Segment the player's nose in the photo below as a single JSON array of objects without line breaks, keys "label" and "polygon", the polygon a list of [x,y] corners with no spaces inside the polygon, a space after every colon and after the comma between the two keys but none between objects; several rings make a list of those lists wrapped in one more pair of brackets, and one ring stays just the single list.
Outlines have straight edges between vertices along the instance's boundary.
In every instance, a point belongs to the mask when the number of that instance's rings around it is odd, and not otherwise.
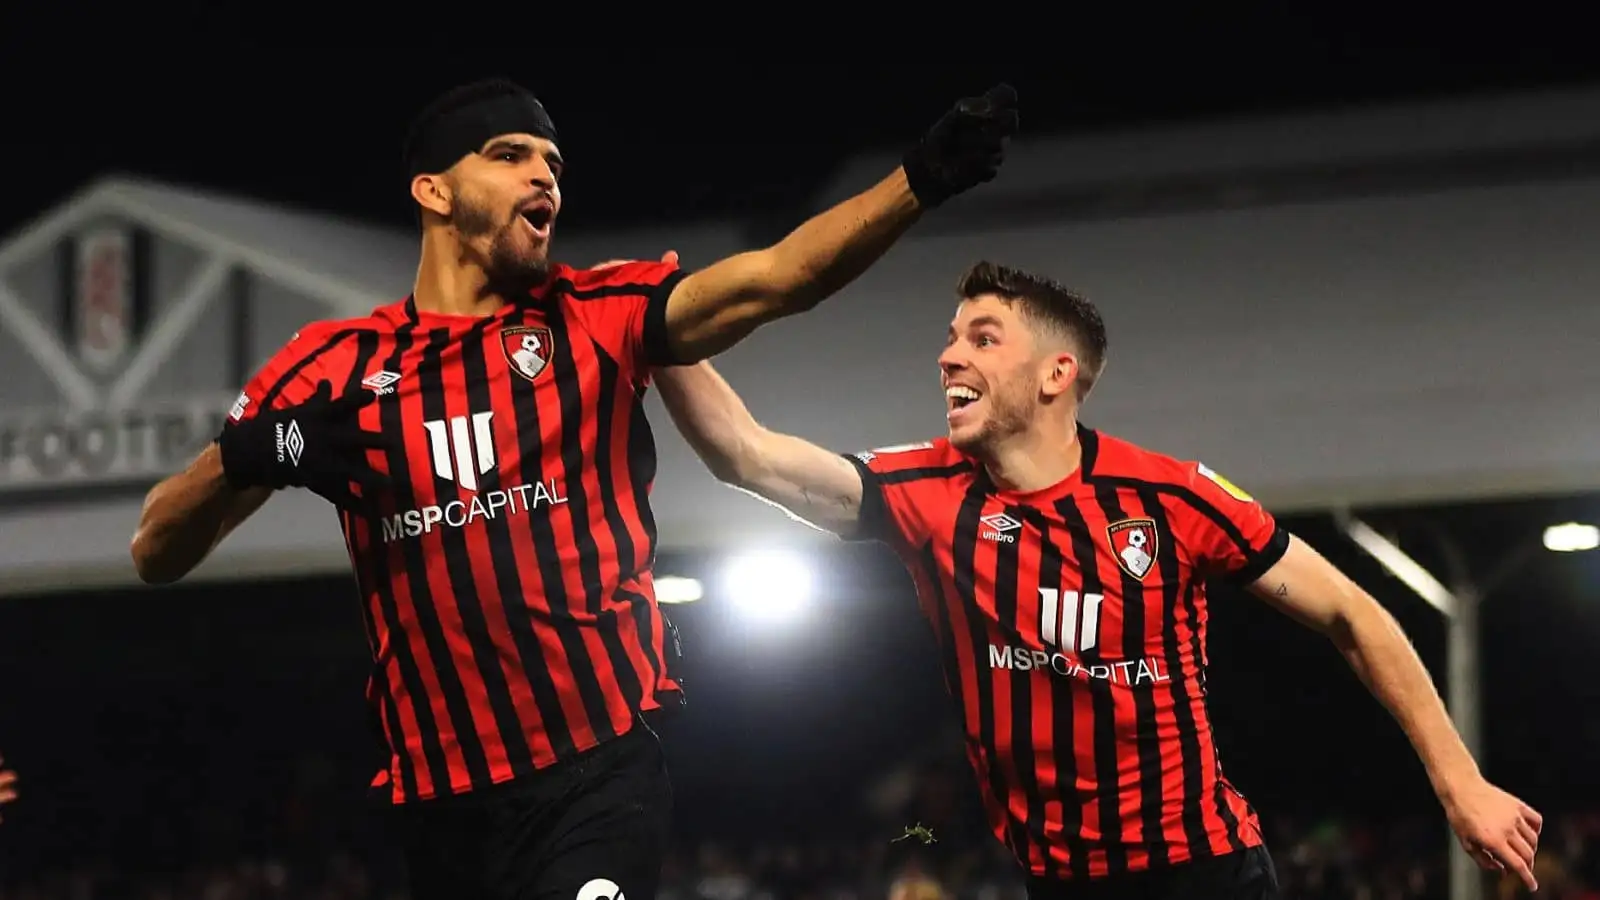
[{"label": "player's nose", "polygon": [[942,373],[949,375],[966,367],[965,357],[958,344],[951,344],[939,355],[938,364]]},{"label": "player's nose", "polygon": [[547,193],[553,191],[556,184],[556,177],[553,169],[547,160],[536,154],[531,158],[529,168],[529,184]]}]

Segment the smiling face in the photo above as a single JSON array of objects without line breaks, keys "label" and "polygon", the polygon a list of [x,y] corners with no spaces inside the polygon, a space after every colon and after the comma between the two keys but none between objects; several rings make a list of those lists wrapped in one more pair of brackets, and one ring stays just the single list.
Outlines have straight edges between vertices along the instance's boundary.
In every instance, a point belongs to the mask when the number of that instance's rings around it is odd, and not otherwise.
[{"label": "smiling face", "polygon": [[1048,400],[1070,389],[1079,369],[1075,358],[1035,333],[1015,304],[989,293],[962,302],[948,332],[946,348],[939,358],[951,444],[964,452],[980,456],[998,442],[1027,431]]},{"label": "smiling face", "polygon": [[490,139],[477,153],[465,156],[442,175],[418,175],[412,184],[413,196],[426,209],[438,215],[454,232],[467,257],[482,266],[490,282],[514,291],[537,286],[549,277],[549,244],[562,201],[559,183],[563,162],[553,141],[527,134],[507,134]]}]

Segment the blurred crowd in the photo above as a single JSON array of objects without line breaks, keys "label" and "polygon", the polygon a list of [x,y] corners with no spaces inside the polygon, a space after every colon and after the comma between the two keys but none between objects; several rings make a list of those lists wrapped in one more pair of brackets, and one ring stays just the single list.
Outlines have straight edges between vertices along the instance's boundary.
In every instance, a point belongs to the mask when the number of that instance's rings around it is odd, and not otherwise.
[{"label": "blurred crowd", "polygon": [[[991,841],[968,834],[935,834],[931,844],[914,835],[900,839],[789,841],[767,843],[707,842],[674,855],[665,867],[661,900],[1023,900],[1025,893],[1004,851]],[[174,872],[134,874],[90,866],[0,888],[0,900],[405,900],[403,884],[393,868],[360,862],[351,855],[335,854],[314,858],[247,860]],[[1435,824],[1420,822],[1377,824],[1329,821],[1316,823],[1267,823],[1286,897],[1311,900],[1445,900],[1444,836]],[[1557,900],[1600,900],[1600,815],[1554,817],[1548,822],[1539,866],[1540,896]],[[1503,900],[1526,895],[1506,880],[1498,895]]]}]

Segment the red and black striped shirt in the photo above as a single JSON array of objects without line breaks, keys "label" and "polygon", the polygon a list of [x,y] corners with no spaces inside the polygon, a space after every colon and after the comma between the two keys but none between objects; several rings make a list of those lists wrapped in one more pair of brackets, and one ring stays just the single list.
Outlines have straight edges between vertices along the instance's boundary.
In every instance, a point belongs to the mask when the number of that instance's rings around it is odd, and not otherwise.
[{"label": "red and black striped shirt", "polygon": [[883,540],[895,548],[913,575],[921,606],[937,634],[948,688],[963,716],[968,752],[995,832],[1031,875],[1062,879],[1097,878],[1227,853],[1262,843],[1256,813],[1223,776],[1206,708],[1206,579],[1215,575],[1254,581],[1284,554],[1289,538],[1258,503],[1203,465],[1178,461],[1080,427],[1081,469],[1054,487],[1026,495],[1000,491],[976,463],[943,440],[851,456],[865,480],[860,538]]},{"label": "red and black striped shirt", "polygon": [[681,703],[681,691],[667,671],[671,636],[654,598],[651,571],[658,537],[647,496],[657,468],[653,438],[642,407],[651,365],[672,363],[665,325],[666,298],[683,274],[667,265],[646,262],[592,272],[558,267],[546,288],[487,317],[420,312],[410,297],[358,319],[308,324],[253,378],[233,412],[238,417],[302,402],[326,379],[338,393],[371,389],[381,396],[361,413],[362,426],[397,439],[404,452],[371,451],[370,461],[394,481],[394,495],[373,518],[340,514],[374,660],[367,694],[391,751],[391,764],[375,781],[396,803],[476,790],[542,769],[632,729],[641,713]]}]

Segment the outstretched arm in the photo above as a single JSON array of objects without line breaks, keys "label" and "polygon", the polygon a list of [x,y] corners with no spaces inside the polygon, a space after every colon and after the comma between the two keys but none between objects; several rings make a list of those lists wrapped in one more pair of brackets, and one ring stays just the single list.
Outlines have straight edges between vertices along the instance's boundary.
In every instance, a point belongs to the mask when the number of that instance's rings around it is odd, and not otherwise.
[{"label": "outstretched arm", "polygon": [[1002,85],[982,97],[960,101],[905,158],[905,163],[873,187],[812,218],[771,248],[734,255],[687,277],[672,290],[665,309],[667,338],[675,360],[685,364],[707,359],[733,346],[762,324],[812,308],[862,274],[927,210],[953,195],[993,178],[1002,162],[1005,142],[1017,127],[1014,91]]},{"label": "outstretched arm", "polygon": [[147,584],[167,584],[179,580],[195,568],[226,536],[270,499],[272,491],[266,488],[235,489],[229,486],[224,476],[219,447],[213,442],[186,469],[162,481],[148,493],[130,549],[138,577]]},{"label": "outstretched arm", "polygon": [[774,432],[760,426],[731,387],[707,362],[694,365],[659,369],[654,376],[664,402],[680,432],[716,478],[778,506],[797,519],[818,528],[844,535],[855,531],[861,508],[863,488],[862,476],[848,460],[800,438]]},{"label": "outstretched arm", "polygon": [[1514,871],[1532,890],[1537,888],[1531,871],[1542,821],[1539,814],[1520,800],[1487,782],[1457,733],[1429,675],[1397,622],[1378,602],[1303,541],[1295,537],[1281,560],[1252,585],[1250,590],[1286,614],[1328,636],[1375,697],[1391,712],[1416,750],[1459,838],[1484,868]]}]

